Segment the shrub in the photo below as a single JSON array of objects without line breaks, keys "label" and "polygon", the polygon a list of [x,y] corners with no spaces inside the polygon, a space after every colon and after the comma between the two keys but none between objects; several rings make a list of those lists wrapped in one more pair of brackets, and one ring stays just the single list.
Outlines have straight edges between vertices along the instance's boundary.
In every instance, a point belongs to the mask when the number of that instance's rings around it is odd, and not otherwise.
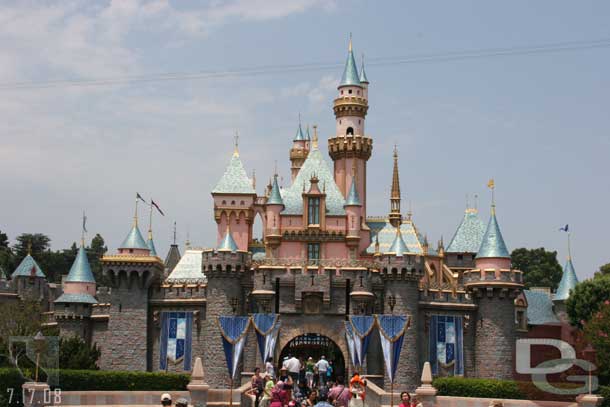
[{"label": "shrub", "polygon": [[438,390],[438,394],[444,396],[453,396],[483,398],[520,399],[525,398],[520,390],[517,382],[505,380],[479,379],[455,377],[447,377],[443,378],[438,378],[433,381],[433,386]]},{"label": "shrub", "polygon": [[600,386],[599,392],[602,397],[604,397],[604,400],[600,407],[610,407],[610,386]]},{"label": "shrub", "polygon": [[122,390],[126,391],[149,390],[161,390],[172,391],[185,390],[190,378],[188,374],[159,373],[147,372],[115,371],[72,370],[60,370],[59,375],[59,387],[64,391],[107,390]]},{"label": "shrub", "polygon": [[90,346],[78,337],[72,336],[68,338],[61,338],[59,344],[59,368],[62,369],[98,370],[97,363],[101,353],[96,344]]},{"label": "shrub", "polygon": [[[19,372],[13,368],[0,368],[0,399],[1,405],[12,406],[22,406],[21,402],[22,390],[21,392],[22,385],[25,381]],[[9,404],[9,399],[12,393],[12,397]]]}]

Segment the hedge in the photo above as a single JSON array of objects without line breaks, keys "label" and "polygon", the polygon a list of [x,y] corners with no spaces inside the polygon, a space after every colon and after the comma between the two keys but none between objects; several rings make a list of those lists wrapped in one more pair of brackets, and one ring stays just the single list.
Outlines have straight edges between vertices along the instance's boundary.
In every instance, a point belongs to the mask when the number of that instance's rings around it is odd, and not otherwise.
[{"label": "hedge", "polygon": [[438,378],[433,381],[433,385],[438,391],[438,395],[447,396],[469,397],[482,398],[517,399],[525,399],[524,395],[521,391],[517,382],[505,380],[481,379],[454,377],[446,377],[444,378]]},{"label": "hedge", "polygon": [[[73,370],[59,370],[59,384],[57,387],[65,391],[104,390],[117,390],[130,391],[145,390],[176,391],[185,390],[191,376],[187,374],[117,371]],[[20,389],[24,381],[19,372],[15,369],[6,368],[0,370],[0,389],[12,388]]]},{"label": "hedge", "polygon": [[603,407],[610,407],[610,385],[608,386],[600,386],[600,390],[599,391],[600,395],[604,397],[604,402],[600,405]]}]

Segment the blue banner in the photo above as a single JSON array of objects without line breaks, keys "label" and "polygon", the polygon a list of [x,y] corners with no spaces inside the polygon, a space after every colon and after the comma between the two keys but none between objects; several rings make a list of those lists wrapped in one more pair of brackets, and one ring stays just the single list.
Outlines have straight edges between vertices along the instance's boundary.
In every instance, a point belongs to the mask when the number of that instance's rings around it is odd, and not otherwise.
[{"label": "blue banner", "polygon": [[429,351],[431,368],[434,375],[439,375],[442,368],[443,375],[464,375],[463,356],[463,339],[462,316],[431,315],[430,324]]},{"label": "blue banner", "polygon": [[263,363],[265,363],[268,357],[273,356],[281,323],[280,323],[278,314],[254,314],[252,317],[252,321],[256,334],[259,350]]},{"label": "blue banner", "polygon": [[383,354],[386,367],[386,371],[389,378],[393,384],[395,375],[398,364],[406,330],[409,325],[409,318],[406,316],[384,315],[376,315],[375,317],[379,328]]},{"label": "blue banner", "polygon": [[234,379],[239,361],[245,344],[246,336],[250,321],[250,318],[246,316],[220,316],[218,319],[220,330],[222,336],[223,346],[229,374],[232,380]]},{"label": "blue banner", "polygon": [[160,360],[160,370],[166,370],[168,361],[177,364],[183,361],[183,368],[186,372],[191,370],[192,348],[192,332],[193,312],[161,312]]},{"label": "blue banner", "polygon": [[372,332],[375,325],[375,318],[372,316],[364,316],[358,315],[349,317],[349,322],[351,326],[354,339],[354,349],[356,353],[358,364],[355,366],[362,366],[364,363],[368,349]]}]

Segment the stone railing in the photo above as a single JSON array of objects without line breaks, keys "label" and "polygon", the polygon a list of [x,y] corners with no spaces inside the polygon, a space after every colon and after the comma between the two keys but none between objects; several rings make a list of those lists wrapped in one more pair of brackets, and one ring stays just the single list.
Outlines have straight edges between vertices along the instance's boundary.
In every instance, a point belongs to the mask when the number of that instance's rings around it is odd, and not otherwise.
[{"label": "stone railing", "polygon": [[334,259],[311,259],[277,258],[266,258],[264,259],[256,260],[252,262],[252,267],[255,268],[276,267],[295,268],[314,267],[334,269],[364,268],[371,269],[379,269],[379,263],[371,260]]}]

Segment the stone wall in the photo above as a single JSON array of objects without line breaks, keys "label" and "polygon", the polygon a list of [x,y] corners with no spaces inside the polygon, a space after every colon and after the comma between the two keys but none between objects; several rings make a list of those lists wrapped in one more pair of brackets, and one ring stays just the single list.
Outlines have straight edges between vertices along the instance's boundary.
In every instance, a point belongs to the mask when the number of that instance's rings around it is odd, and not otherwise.
[{"label": "stone wall", "polygon": [[514,353],[515,340],[516,336],[514,306],[514,299],[508,296],[500,297],[497,289],[490,297],[487,292],[483,292],[480,298],[474,298],[478,305],[477,319],[472,323],[476,330],[474,347],[475,353],[475,376],[481,378],[512,379],[513,375]]}]

